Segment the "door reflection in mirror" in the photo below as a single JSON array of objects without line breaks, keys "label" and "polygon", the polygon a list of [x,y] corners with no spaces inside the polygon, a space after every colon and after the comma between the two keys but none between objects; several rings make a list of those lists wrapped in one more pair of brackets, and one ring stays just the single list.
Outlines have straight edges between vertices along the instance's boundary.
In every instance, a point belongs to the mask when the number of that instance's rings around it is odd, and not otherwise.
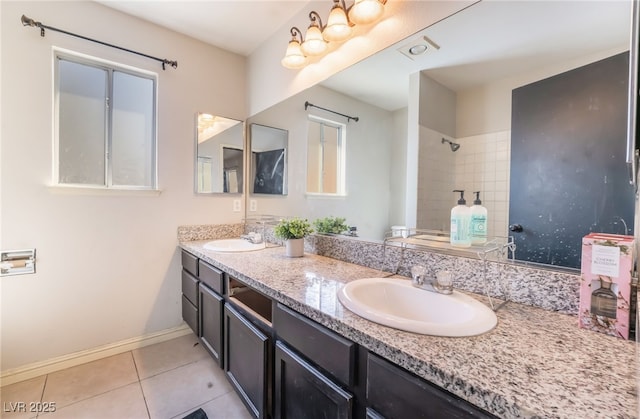
[{"label": "door reflection in mirror", "polygon": [[309,115],[309,125],[307,141],[307,193],[344,195],[345,188],[346,134],[346,128],[343,124]]},{"label": "door reflection in mirror", "polygon": [[242,121],[226,118],[205,113],[198,113],[196,117],[197,132],[196,139],[196,160],[195,189],[196,193],[243,193],[244,131],[244,125]]}]

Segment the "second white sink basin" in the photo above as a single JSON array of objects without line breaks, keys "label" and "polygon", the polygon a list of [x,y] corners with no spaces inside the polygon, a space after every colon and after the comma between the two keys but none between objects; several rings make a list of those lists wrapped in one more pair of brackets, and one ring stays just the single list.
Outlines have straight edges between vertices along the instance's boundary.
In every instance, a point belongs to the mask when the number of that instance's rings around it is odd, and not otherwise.
[{"label": "second white sink basin", "polygon": [[216,240],[206,243],[203,247],[207,250],[219,252],[243,252],[260,250],[266,248],[265,243],[254,244],[247,240],[239,238],[235,239],[224,239]]},{"label": "second white sink basin", "polygon": [[338,293],[339,300],[346,308],[360,316],[374,322],[405,331],[436,336],[461,337],[478,335],[492,330],[497,325],[497,317],[489,307],[467,295],[456,291],[449,295],[445,295],[412,287],[410,280],[382,278],[366,278],[347,283]]}]

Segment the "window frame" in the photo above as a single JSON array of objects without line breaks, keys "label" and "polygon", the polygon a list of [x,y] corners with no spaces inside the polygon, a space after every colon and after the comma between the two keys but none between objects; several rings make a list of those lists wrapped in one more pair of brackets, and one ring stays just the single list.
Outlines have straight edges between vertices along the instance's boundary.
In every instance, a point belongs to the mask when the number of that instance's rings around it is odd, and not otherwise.
[{"label": "window frame", "polygon": [[[343,197],[347,196],[346,183],[346,160],[347,138],[347,125],[336,121],[314,115],[308,115],[308,121],[311,122],[329,126],[335,128],[338,132],[338,161],[336,165],[337,172],[336,175],[336,192],[313,192],[305,191],[307,196],[314,197]],[[308,163],[309,153],[309,139],[307,134],[306,147],[307,151],[306,159]],[[308,177],[309,173],[307,168],[306,176]]]},{"label": "window frame", "polygon": [[[69,50],[53,47],[53,62],[53,146],[52,186],[56,187],[67,188],[130,191],[158,191],[158,74],[153,72]],[[105,170],[104,184],[60,183],[60,146],[59,93],[60,76],[59,65],[60,60],[98,68],[107,72],[107,85],[106,92],[108,103],[113,103],[113,73],[118,72],[150,80],[153,84],[151,135],[151,153],[145,157],[150,157],[151,168],[147,173],[150,178],[150,185],[113,185],[112,177],[113,173],[111,153],[112,149],[112,131],[113,107],[109,105],[105,111],[105,150],[104,154]]]}]

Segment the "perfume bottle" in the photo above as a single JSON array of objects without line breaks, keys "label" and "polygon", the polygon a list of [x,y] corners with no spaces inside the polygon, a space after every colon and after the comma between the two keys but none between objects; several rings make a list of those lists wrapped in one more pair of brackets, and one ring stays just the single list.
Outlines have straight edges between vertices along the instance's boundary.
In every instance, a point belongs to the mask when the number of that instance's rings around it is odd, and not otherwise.
[{"label": "perfume bottle", "polygon": [[603,316],[608,318],[615,319],[617,315],[617,296],[611,289],[611,282],[605,281],[600,277],[600,287],[592,292],[591,301],[591,315]]}]

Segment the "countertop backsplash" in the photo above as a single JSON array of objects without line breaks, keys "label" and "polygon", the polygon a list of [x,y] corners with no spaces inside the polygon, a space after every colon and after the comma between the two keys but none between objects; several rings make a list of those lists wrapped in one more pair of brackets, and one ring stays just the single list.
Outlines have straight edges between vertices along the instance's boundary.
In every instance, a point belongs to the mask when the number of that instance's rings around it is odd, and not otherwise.
[{"label": "countertop backsplash", "polygon": [[[454,273],[454,287],[464,290],[541,308],[567,314],[578,315],[580,275],[522,265],[516,263],[487,261],[486,272],[487,284],[483,279],[483,262],[477,259],[408,248],[402,252],[398,247],[387,246],[386,250],[381,242],[370,242],[347,236],[315,234],[305,238],[305,252],[316,254],[382,271],[381,276],[391,273],[397,273],[409,277],[411,265],[424,264],[433,276],[439,270],[446,269]],[[178,230],[178,241],[211,240],[237,237],[252,231],[263,235],[268,242],[281,245],[282,241],[273,235],[273,226],[258,224],[239,224],[180,226]]]},{"label": "countertop backsplash", "polygon": [[211,240],[240,237],[240,235],[244,234],[245,227],[245,223],[239,223],[235,224],[220,224],[198,225],[191,225],[179,226],[177,233],[179,242],[202,240]]}]

